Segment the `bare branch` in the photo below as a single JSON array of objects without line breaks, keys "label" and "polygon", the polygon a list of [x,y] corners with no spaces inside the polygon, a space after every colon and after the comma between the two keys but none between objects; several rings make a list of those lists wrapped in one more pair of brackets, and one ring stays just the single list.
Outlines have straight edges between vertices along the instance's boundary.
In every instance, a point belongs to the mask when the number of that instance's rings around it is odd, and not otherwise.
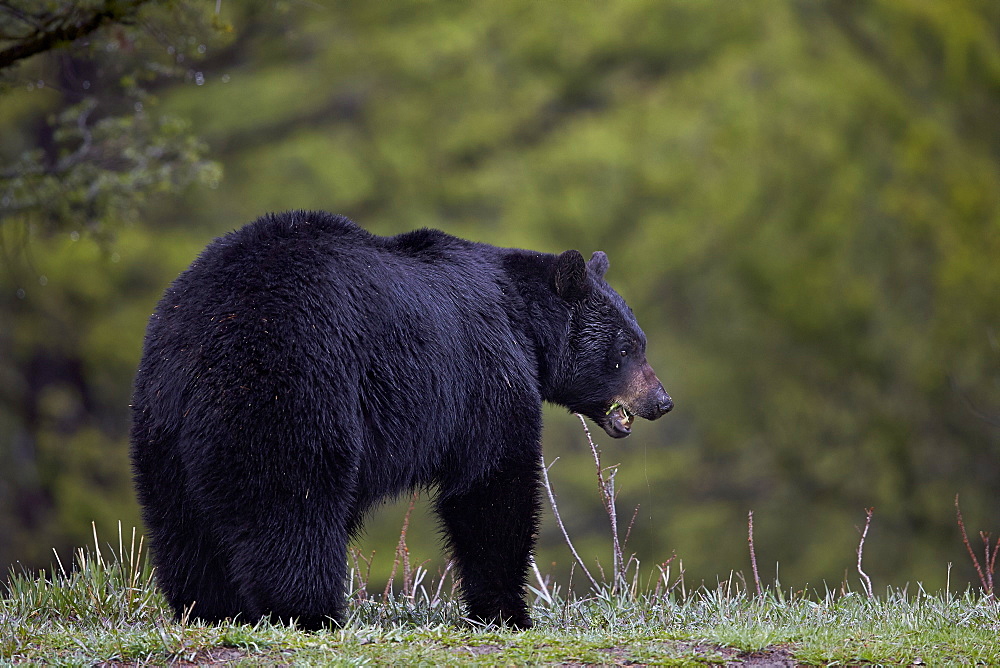
[{"label": "bare branch", "polygon": [[862,570],[862,557],[864,544],[872,519],[874,508],[868,508],[866,511],[866,521],[857,550],[857,569],[862,578],[862,582],[866,592],[870,598],[874,596],[872,583],[870,577]]},{"label": "bare branch", "polygon": [[962,514],[959,505],[959,495],[956,494],[955,503],[957,522],[962,534],[963,541],[979,577],[984,594],[991,599],[995,597],[993,577],[1000,548],[1000,537],[990,553],[990,533],[981,531],[979,534],[984,544],[985,573],[969,542]]},{"label": "bare branch", "polygon": [[455,564],[453,559],[449,559],[442,573],[441,573],[439,581],[434,597],[431,602],[432,606],[440,602],[443,585],[447,576]]},{"label": "bare branch", "polygon": [[[576,414],[580,421],[592,452],[595,462],[597,478],[604,505],[610,521],[613,546],[613,572],[614,576],[613,589],[617,589],[620,580],[624,581],[624,566],[623,551],[619,540],[615,499],[614,478],[617,472],[617,466],[602,468],[600,451],[594,442],[590,431],[582,414]],[[605,478],[605,471],[610,471],[610,475]]]},{"label": "bare branch", "polygon": [[959,504],[959,495],[956,494],[955,501],[955,505],[957,517],[957,522],[962,534],[963,541],[965,545],[982,584],[984,591],[987,589],[987,580],[984,574],[979,561],[974,552],[969,542],[963,518]]},{"label": "bare branch", "polygon": [[634,511],[632,518],[627,528],[626,534],[624,539],[622,543],[623,549],[627,547],[632,530],[640,508],[640,504],[637,504]]},{"label": "bare branch", "polygon": [[548,494],[550,502],[555,518],[567,544],[577,562],[580,566],[591,583],[595,591],[600,589],[597,582],[587,569],[584,563],[571,541],[567,531],[561,519],[554,493],[548,475],[548,468],[542,455],[541,460],[541,469],[543,476],[543,482]]},{"label": "bare branch", "polygon": [[[0,51],[0,71],[21,60],[74,41],[89,34],[110,23],[122,22],[134,17],[139,7],[151,0],[105,0],[103,7],[96,8],[86,15],[81,16],[74,12],[61,16],[35,16],[21,18],[26,22],[34,24],[37,28],[33,32],[6,49]],[[4,4],[4,9],[11,13],[15,10]]]},{"label": "bare branch", "polygon": [[751,509],[748,513],[748,541],[753,575],[758,597],[762,596],[762,589],[758,570],[754,544],[753,529],[753,512]]},{"label": "bare branch", "polygon": [[406,543],[406,537],[412,512],[420,493],[414,491],[404,518],[392,568],[383,596],[387,600],[391,596],[393,581],[398,567],[402,565],[402,581],[403,594],[407,596],[411,595],[410,587],[412,574],[409,559],[409,549]]},{"label": "bare branch", "polygon": [[979,534],[984,546],[984,563],[986,567],[986,587],[985,591],[988,596],[992,596],[994,583],[993,578],[998,550],[1000,550],[1000,538],[998,538],[997,543],[993,550],[991,556],[991,542],[990,538],[991,536],[989,532],[980,531]]}]

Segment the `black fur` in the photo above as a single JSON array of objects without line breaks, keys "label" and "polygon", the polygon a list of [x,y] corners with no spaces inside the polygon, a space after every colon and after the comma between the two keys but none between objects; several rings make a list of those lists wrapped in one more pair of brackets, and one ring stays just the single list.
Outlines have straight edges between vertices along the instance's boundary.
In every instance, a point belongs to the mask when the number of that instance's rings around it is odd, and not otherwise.
[{"label": "black fur", "polygon": [[[207,620],[295,619],[310,629],[344,618],[347,544],[375,503],[419,486],[432,489],[445,536],[460,576],[470,616],[523,628],[532,624],[522,594],[538,522],[541,402],[548,399],[584,413],[609,429],[607,412],[614,401],[646,401],[650,420],[670,409],[656,375],[639,383],[645,340],[628,307],[602,279],[608,260],[601,252],[587,266],[576,250],[558,256],[473,243],[427,229],[392,237],[373,236],[342,216],[300,211],[266,216],[213,242],[166,292],[149,323],[133,399],[132,461],[159,584],[176,612]],[[619,349],[626,341],[635,351],[630,367]]]}]

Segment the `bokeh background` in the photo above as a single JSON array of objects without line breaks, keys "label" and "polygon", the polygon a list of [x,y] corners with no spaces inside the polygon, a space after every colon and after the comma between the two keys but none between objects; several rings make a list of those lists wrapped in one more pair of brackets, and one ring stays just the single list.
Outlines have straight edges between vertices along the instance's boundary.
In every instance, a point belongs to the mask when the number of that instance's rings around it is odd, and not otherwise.
[{"label": "bokeh background", "polygon": [[[857,585],[856,550],[867,507],[876,509],[863,558],[875,585],[942,587],[977,583],[954,518],[957,493],[975,547],[979,528],[1000,533],[1000,4],[992,0],[854,0],[506,2],[397,1],[145,2],[22,0],[0,3],[0,565],[35,569],[91,539],[91,521],[108,541],[140,522],[127,459],[128,402],[146,320],[163,289],[211,239],[268,211],[316,207],[348,215],[375,233],[392,234],[427,225],[482,242],[554,252],[605,250],[612,259],[608,279],[631,304],[649,339],[649,359],[677,403],[674,413],[618,442],[596,433],[606,464],[616,464],[621,530],[639,505],[628,546],[647,572],[676,554],[690,586],[749,571],[746,516],[752,509],[761,578],[793,588]],[[589,563],[610,564],[610,538],[587,442],[575,417],[547,407],[544,448],[566,526]],[[372,582],[388,573],[406,504],[376,512],[359,547],[376,552]],[[114,6],[118,12],[89,34],[10,61],[10,48]],[[442,563],[434,524],[421,505],[407,536],[412,558],[436,572]],[[565,584],[571,558],[549,513],[539,542],[539,567]]]}]

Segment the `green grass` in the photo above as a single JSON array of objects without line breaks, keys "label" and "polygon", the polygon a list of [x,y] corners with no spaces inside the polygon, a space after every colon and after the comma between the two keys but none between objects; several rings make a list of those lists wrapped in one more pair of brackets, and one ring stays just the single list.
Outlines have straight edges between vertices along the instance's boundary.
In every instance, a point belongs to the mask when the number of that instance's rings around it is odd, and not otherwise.
[{"label": "green grass", "polygon": [[590,596],[561,596],[558,587],[537,599],[533,612],[537,628],[523,633],[471,626],[463,620],[460,605],[446,592],[438,597],[436,587],[417,586],[413,595],[380,596],[352,602],[350,619],[344,628],[312,633],[274,624],[204,626],[173,621],[136,541],[119,541],[118,549],[79,550],[75,562],[46,575],[10,574],[0,606],[0,662],[78,665],[120,662],[159,665],[171,662],[320,665],[396,664],[409,665],[618,664],[701,665],[758,658],[791,660],[808,664],[1000,664],[1000,604],[972,590],[960,594],[890,591],[875,597],[848,591],[789,594],[773,587],[756,596],[740,579],[730,578],[714,587],[689,591],[678,584],[644,592],[634,582],[616,592],[608,585]]}]

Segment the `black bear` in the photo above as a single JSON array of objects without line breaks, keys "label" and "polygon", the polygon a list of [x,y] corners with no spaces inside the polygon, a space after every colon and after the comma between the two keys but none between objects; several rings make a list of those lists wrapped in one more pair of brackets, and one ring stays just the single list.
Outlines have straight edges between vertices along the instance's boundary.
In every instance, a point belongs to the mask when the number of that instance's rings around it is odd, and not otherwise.
[{"label": "black bear", "polygon": [[589,417],[615,438],[628,436],[635,416],[656,420],[674,404],[645,359],[646,340],[627,304],[604,280],[609,260],[599,251],[588,262],[574,249],[558,255],[489,246],[425,229],[390,237],[372,235],[346,218],[325,213],[299,211],[266,216],[213,242],[169,287],[149,321],[132,403],[131,458],[158,581],[175,613],[205,620],[294,620],[308,629],[343,620],[347,582],[346,547],[376,503],[414,488],[428,488],[459,578],[469,617],[525,629],[532,624],[523,595],[539,514],[541,402],[547,400]]}]

